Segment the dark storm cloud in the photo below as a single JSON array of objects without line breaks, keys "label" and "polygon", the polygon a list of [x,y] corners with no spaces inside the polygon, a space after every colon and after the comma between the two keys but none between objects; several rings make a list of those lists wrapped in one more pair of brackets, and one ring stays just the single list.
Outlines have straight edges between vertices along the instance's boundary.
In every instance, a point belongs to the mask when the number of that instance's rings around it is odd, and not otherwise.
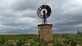
[{"label": "dark storm cloud", "polygon": [[15,34],[20,33],[18,34],[23,33],[37,33],[38,31],[37,25],[41,23],[42,22],[40,18],[39,19],[36,12],[38,7],[44,4],[46,4],[50,6],[52,10],[51,16],[48,18],[48,23],[49,23],[53,24],[53,33],[76,33],[78,29],[79,30],[80,29],[81,31],[82,25],[82,12],[81,14],[82,10],[81,11],[82,7],[82,3],[81,3],[82,1],[80,0],[11,0],[13,1],[9,0],[7,0],[3,1],[5,0],[0,0],[0,5],[1,3],[0,8],[0,33],[6,33],[4,34],[8,33]]},{"label": "dark storm cloud", "polygon": [[8,32],[4,32],[2,33],[6,33],[9,34],[7,33],[12,34],[34,34],[38,32],[34,30],[35,28],[32,29],[13,29],[6,31]]},{"label": "dark storm cloud", "polygon": [[16,3],[12,5],[12,8],[17,11],[20,11],[28,9],[35,10],[37,8],[38,2],[37,1],[29,0],[30,1],[26,0],[20,0],[22,1],[18,0],[16,1],[18,2],[14,2]]},{"label": "dark storm cloud", "polygon": [[[53,22],[54,26],[53,27],[58,29],[54,29],[54,31],[53,31],[54,33],[59,33],[60,32],[60,33],[67,33],[68,32],[68,33],[76,33],[77,32],[77,30],[82,30],[81,28],[82,28],[82,25],[79,25],[79,24],[82,24],[82,15],[81,14],[78,14],[77,13],[75,14],[75,13],[74,14],[71,14],[69,13],[69,14],[65,14],[65,16],[62,19],[58,19],[58,21],[57,20]],[[79,25],[80,27],[76,26]],[[78,12],[79,13],[79,12]],[[56,22],[57,21],[57,22]]]}]

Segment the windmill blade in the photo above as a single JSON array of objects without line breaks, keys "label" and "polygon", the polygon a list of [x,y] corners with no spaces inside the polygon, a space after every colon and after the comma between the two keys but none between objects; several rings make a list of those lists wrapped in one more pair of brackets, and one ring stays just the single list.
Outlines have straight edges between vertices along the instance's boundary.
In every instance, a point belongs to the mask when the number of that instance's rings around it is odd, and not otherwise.
[{"label": "windmill blade", "polygon": [[[51,8],[47,5],[42,5],[38,8],[37,13],[38,17],[39,17],[44,20],[44,24],[46,20],[50,15],[51,13]],[[47,11],[47,13],[45,15],[44,13]],[[46,11],[42,11],[45,10],[46,9]],[[41,14],[41,12],[42,12],[42,13]]]}]

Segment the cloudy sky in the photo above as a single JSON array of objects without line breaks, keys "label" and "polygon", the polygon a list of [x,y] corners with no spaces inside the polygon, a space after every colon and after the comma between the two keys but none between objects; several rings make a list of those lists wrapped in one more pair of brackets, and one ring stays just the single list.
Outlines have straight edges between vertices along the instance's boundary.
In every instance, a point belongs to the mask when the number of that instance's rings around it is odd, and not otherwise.
[{"label": "cloudy sky", "polygon": [[0,0],[0,34],[24,34],[22,33],[29,34],[34,34],[38,33],[38,29],[37,25],[42,23],[42,20],[38,17],[36,12],[37,12],[38,7],[44,4],[46,4],[50,6],[52,10],[51,16],[48,18],[48,22],[49,24],[53,24],[53,33],[76,33],[78,29],[79,30],[82,30],[82,0]]}]

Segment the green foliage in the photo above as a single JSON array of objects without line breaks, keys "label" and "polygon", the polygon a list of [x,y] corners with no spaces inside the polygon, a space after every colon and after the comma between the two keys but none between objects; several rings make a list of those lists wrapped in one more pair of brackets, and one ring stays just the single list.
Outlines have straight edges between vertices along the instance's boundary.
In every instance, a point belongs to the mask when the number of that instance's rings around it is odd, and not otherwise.
[{"label": "green foliage", "polygon": [[[82,36],[77,34],[57,34],[53,35],[54,39],[53,42],[48,42],[41,40],[39,42],[38,37],[38,35],[31,35],[33,34],[29,35],[24,35],[26,34],[22,35],[0,35],[0,46],[28,46],[28,45],[33,46],[48,46],[49,43],[52,43],[53,45],[54,46],[69,46],[67,45],[72,46],[76,46],[78,44],[82,45]],[[16,44],[14,45],[14,41]]]},{"label": "green foliage", "polygon": [[44,41],[40,41],[40,45],[43,46],[47,46],[48,44],[48,42]]},{"label": "green foliage", "polygon": [[14,46],[13,43],[9,42],[7,42],[2,46]]},{"label": "green foliage", "polygon": [[0,44],[0,46],[3,46],[3,44]]},{"label": "green foliage", "polygon": [[47,46],[48,44],[48,42],[44,41],[39,41],[41,42],[38,41],[36,42],[31,42],[31,46]]},{"label": "green foliage", "polygon": [[0,44],[4,44],[5,42],[4,38],[2,38],[4,37],[0,38]]},{"label": "green foliage", "polygon": [[65,43],[63,44],[70,44],[72,46],[76,46],[77,44],[77,42],[72,40],[67,40],[63,42]]},{"label": "green foliage", "polygon": [[20,45],[23,46],[28,46],[28,44],[22,44],[24,45]]},{"label": "green foliage", "polygon": [[20,46],[24,44],[25,44],[25,40],[21,40],[21,38],[18,42],[17,40],[16,46]]}]

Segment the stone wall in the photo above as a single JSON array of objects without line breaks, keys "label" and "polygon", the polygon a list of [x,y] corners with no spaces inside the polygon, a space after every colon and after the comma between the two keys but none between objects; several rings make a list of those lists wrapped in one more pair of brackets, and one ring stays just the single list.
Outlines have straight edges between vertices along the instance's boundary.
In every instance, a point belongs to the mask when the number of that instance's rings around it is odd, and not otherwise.
[{"label": "stone wall", "polygon": [[40,24],[39,23],[38,28],[39,39],[41,39],[45,41],[52,41],[53,40],[52,29],[52,24]]}]

